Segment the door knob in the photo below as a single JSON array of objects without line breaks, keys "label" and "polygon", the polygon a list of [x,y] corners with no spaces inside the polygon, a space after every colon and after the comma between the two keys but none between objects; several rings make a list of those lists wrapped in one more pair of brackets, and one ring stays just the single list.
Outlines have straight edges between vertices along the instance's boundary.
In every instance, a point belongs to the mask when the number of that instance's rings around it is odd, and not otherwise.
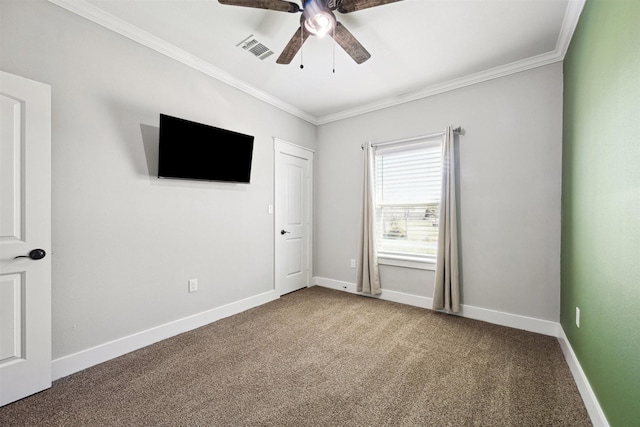
[{"label": "door knob", "polygon": [[17,256],[13,258],[15,259],[22,258],[29,258],[33,260],[39,260],[45,257],[47,255],[46,254],[45,250],[41,249],[35,249],[30,251],[28,255]]},{"label": "door knob", "polygon": [[290,232],[283,229],[284,230],[281,230],[280,234],[282,235],[289,234]]}]

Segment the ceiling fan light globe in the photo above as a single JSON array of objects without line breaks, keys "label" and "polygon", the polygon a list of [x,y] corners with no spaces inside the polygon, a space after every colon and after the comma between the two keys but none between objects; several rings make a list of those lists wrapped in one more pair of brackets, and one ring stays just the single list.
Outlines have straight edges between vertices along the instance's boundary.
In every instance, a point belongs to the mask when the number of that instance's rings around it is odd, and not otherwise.
[{"label": "ceiling fan light globe", "polygon": [[334,20],[332,16],[324,12],[320,12],[308,17],[304,22],[305,27],[308,32],[316,36],[322,37],[328,33],[334,26]]}]

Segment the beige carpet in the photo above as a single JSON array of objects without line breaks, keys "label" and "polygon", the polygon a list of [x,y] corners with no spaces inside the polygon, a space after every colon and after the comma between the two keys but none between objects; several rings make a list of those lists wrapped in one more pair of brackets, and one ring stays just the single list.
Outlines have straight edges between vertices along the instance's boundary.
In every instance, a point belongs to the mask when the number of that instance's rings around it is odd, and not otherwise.
[{"label": "beige carpet", "polygon": [[54,382],[53,388],[0,409],[1,426],[283,426],[588,426],[592,424],[555,338],[316,287],[289,294],[279,300],[161,342]]}]

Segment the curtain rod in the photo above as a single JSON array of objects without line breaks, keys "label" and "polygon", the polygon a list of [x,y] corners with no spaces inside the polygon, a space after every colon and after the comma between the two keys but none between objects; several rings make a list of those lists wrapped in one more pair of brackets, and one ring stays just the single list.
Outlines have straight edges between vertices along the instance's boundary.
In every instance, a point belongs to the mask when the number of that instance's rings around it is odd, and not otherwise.
[{"label": "curtain rod", "polygon": [[[424,135],[398,140],[376,143],[371,143],[372,147],[379,147],[389,145],[402,144],[420,140],[432,138],[444,135],[444,131]],[[453,129],[453,133],[464,134],[464,130],[460,126]],[[364,149],[364,144],[362,144],[360,148]]]}]

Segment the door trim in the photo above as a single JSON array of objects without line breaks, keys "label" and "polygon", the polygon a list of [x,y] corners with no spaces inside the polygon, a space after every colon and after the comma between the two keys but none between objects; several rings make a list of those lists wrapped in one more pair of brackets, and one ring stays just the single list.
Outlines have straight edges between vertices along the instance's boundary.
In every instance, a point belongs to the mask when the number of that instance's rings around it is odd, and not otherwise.
[{"label": "door trim", "polygon": [[[313,277],[313,199],[314,157],[315,151],[311,149],[286,141],[273,136],[274,148],[273,168],[274,172],[273,178],[274,190],[273,196],[274,204],[277,211],[276,201],[277,201],[276,195],[278,171],[276,168],[276,158],[279,152],[304,159],[308,161],[309,168],[308,172],[309,178],[307,181],[308,203],[308,218],[307,233],[308,237],[307,250],[307,268],[306,287],[312,286],[311,278]],[[277,284],[277,252],[276,248],[277,212],[274,212],[273,225],[272,231],[274,252],[274,290],[280,295]]]}]

